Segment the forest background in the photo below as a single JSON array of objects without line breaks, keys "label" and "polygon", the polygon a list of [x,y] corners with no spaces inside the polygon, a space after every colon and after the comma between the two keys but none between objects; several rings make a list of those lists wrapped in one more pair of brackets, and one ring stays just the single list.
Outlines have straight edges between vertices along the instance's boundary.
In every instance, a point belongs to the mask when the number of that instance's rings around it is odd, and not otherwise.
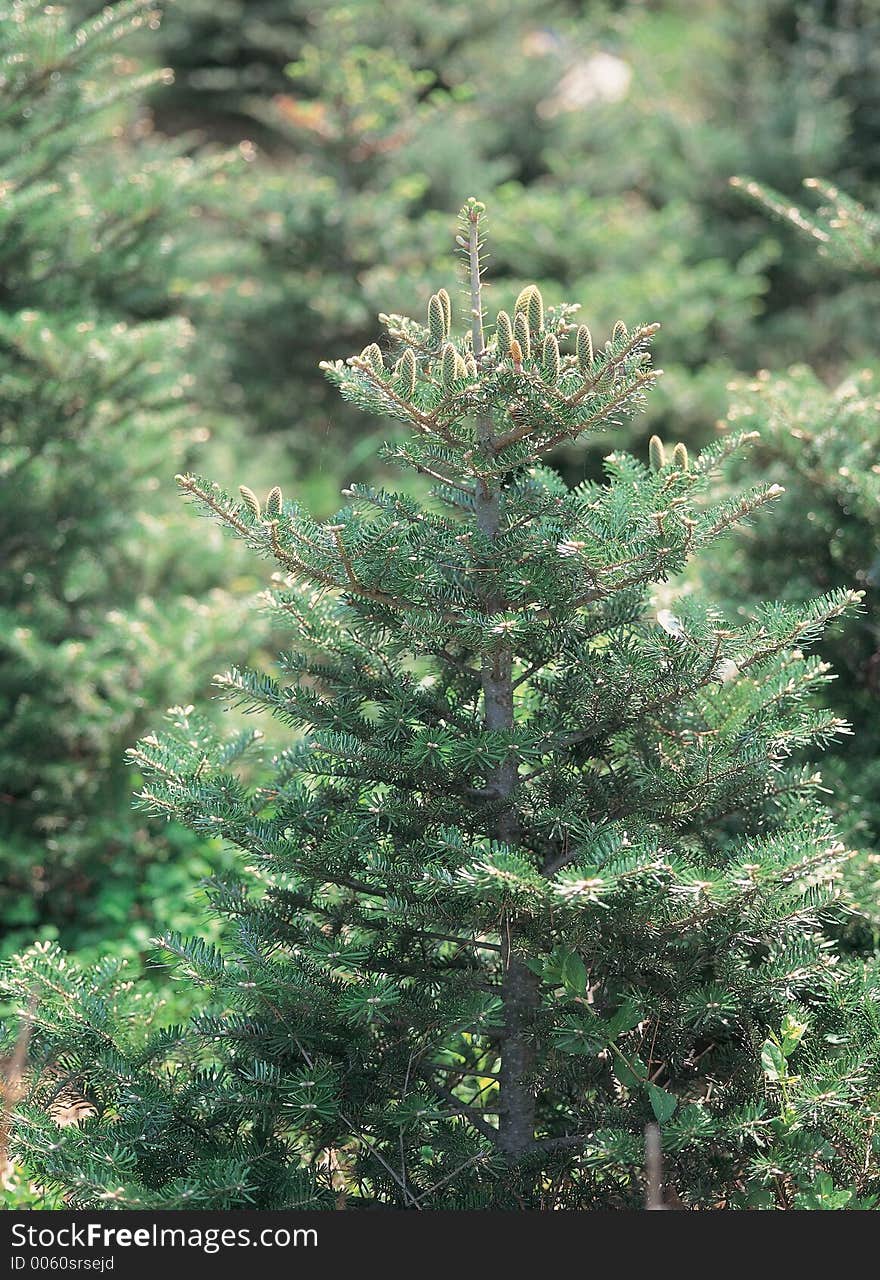
[{"label": "forest background", "polygon": [[[537,281],[549,305],[578,296],[598,332],[623,315],[663,317],[654,350],[665,373],[643,416],[581,452],[554,459],[570,483],[599,476],[602,455],[618,444],[644,456],[652,433],[699,448],[734,424],[763,433],[747,467],[786,486],[772,522],[764,517],[700,569],[701,586],[719,606],[744,615],[757,597],[800,599],[844,585],[866,591],[862,614],[824,642],[839,677],[825,697],[855,728],[822,765],[845,836],[860,851],[847,874],[851,911],[840,942],[853,952],[874,953],[880,931],[877,582],[880,578],[877,356],[880,254],[866,222],[836,189],[873,208],[880,169],[880,11],[874,0],[513,0],[415,5],[406,0],[190,0],[158,10],[147,2],[0,3],[0,388],[0,951],[5,958],[37,941],[56,941],[84,962],[119,956],[182,1017],[194,998],[153,962],[158,931],[205,931],[202,882],[230,864],[222,842],[149,819],[131,806],[141,778],[126,751],[174,705],[210,706],[212,675],[234,664],[272,669],[272,622],[254,627],[251,602],[266,585],[266,566],[200,525],[177,497],[174,473],[197,470],[230,487],[279,483],[320,517],[335,511],[341,487],[385,479],[376,446],[400,428],[340,404],[317,364],[371,341],[378,311],[422,311],[439,280],[453,289],[448,254],[458,208],[474,192],[488,205],[490,306],[511,308],[523,284]],[[822,217],[858,227],[838,242]],[[780,194],[755,200],[753,183]]]}]

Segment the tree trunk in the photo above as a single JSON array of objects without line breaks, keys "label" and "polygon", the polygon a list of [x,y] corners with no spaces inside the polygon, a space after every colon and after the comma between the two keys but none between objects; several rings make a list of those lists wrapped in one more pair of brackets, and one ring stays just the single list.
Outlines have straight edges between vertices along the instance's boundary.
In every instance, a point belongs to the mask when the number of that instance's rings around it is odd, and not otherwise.
[{"label": "tree trunk", "polygon": [[[502,1000],[504,1011],[499,1088],[499,1143],[501,1151],[513,1161],[528,1151],[534,1141],[535,1117],[535,1094],[529,1079],[534,1066],[535,1052],[529,1028],[539,1001],[539,982],[517,949],[515,920],[508,912],[503,920],[502,953]],[[513,653],[510,645],[503,644],[483,661],[482,676],[484,723],[488,730],[512,730],[514,723],[513,694]],[[478,215],[470,216],[469,248],[473,349],[478,364],[484,353],[478,229]],[[498,484],[478,485],[475,500],[475,513],[479,529],[491,542],[498,534],[501,517],[501,494]],[[514,757],[510,756],[496,768],[489,780],[489,790],[502,802],[514,796],[519,768]],[[519,839],[519,826],[513,804],[503,808],[490,834],[504,843],[515,845]],[[477,438],[487,458],[493,455],[494,433],[491,417],[477,422]],[[506,602],[488,593],[483,602],[487,614],[503,612]]]}]

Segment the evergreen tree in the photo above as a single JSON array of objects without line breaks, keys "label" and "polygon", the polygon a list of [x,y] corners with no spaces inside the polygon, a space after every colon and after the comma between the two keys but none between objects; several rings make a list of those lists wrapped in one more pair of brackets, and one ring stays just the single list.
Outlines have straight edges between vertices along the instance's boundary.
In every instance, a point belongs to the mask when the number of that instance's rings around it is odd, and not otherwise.
[{"label": "evergreen tree", "polygon": [[[850,840],[864,852],[849,864],[845,882],[857,908],[845,934],[850,944],[876,948],[880,939],[880,899],[877,868],[880,845],[880,605],[877,591],[880,580],[880,407],[876,369],[853,370],[827,386],[809,367],[795,366],[783,374],[760,373],[756,379],[738,385],[727,420],[730,430],[756,429],[761,440],[745,470],[786,485],[777,519],[756,537],[743,539],[714,585],[739,603],[769,594],[793,602],[845,584],[855,584],[864,591],[862,615],[821,645],[837,675],[827,694],[828,704],[857,727],[856,736],[835,746],[824,770],[837,795],[840,818]],[[880,220],[830,183],[810,179],[807,184],[821,199],[817,209],[801,208],[756,181],[737,179],[737,186],[812,243],[827,263],[829,274],[848,274],[874,295],[880,262]]]},{"label": "evergreen tree", "polygon": [[235,609],[220,583],[220,557],[210,553],[197,564],[181,554],[187,532],[161,492],[162,477],[193,458],[195,446],[209,436],[195,403],[193,337],[179,298],[191,284],[205,233],[193,215],[222,177],[215,162],[198,164],[153,139],[132,103],[159,78],[122,61],[118,48],[153,15],[145,0],[130,0],[81,27],[72,27],[66,8],[19,0],[0,6],[0,265],[0,380],[4,405],[0,425],[0,561],[0,911],[9,947],[20,928],[29,942],[40,927],[84,929],[99,919],[104,928],[148,907],[142,884],[145,864],[168,844],[150,837],[130,813],[131,774],[123,754],[145,728],[146,708],[173,702],[211,670],[215,642],[236,628]]},{"label": "evergreen tree", "polygon": [[870,336],[877,324],[877,298],[852,281],[831,278],[808,249],[768,240],[766,220],[731,196],[730,174],[747,171],[762,183],[773,183],[791,203],[804,179],[818,172],[866,199],[875,184],[878,93],[876,32],[880,15],[873,0],[727,0],[698,7],[673,1],[661,6],[637,6],[621,24],[621,52],[632,64],[632,90],[625,101],[567,115],[567,130],[554,140],[555,171],[560,172],[572,155],[589,175],[590,185],[609,192],[634,189],[650,206],[663,207],[674,201],[687,210],[689,260],[704,264],[720,260],[745,272],[757,267],[767,286],[766,299],[742,346],[725,337],[725,345],[742,371],[806,360],[826,376],[836,376],[849,361],[871,358]]},{"label": "evergreen tree", "polygon": [[[190,1028],[132,1046],[131,994],[105,969],[100,997],[50,949],[27,956],[9,978],[16,999],[36,1001],[34,1064],[16,1140],[37,1177],[88,1203],[140,1204],[182,1198],[266,1208],[330,1202],[408,1208],[625,1208],[641,1204],[644,1125],[660,1123],[669,1186],[686,1206],[869,1207],[879,1187],[871,1138],[878,1101],[876,975],[836,963],[819,928],[844,851],[818,798],[818,778],[791,757],[844,727],[808,696],[827,679],[825,666],[801,651],[859,598],[841,589],[803,606],[763,605],[736,627],[691,593],[666,609],[663,583],[693,556],[779,495],[775,484],[713,502],[712,474],[745,441],[730,437],[697,457],[652,439],[649,465],[619,452],[606,458],[607,480],[568,490],[542,460],[549,451],[637,412],[655,377],[647,350],[656,325],[616,326],[605,343],[530,286],[486,334],[480,261],[482,205],[471,199],[461,215],[468,284],[467,329],[457,332],[447,291],[432,294],[426,323],[386,315],[386,340],[325,371],[346,399],[405,423],[408,436],[386,453],[433,486],[422,496],[356,487],[338,516],[319,524],[275,487],[263,501],[246,487],[237,499],[194,475],[181,476],[182,492],[280,569],[273,602],[295,638],[279,678],[233,669],[218,682],[233,704],[273,715],[292,735],[262,786],[248,787],[233,767],[259,735],[223,742],[191,711],[136,748],[147,807],[236,845],[247,862],[240,879],[213,885],[215,910],[238,925],[227,947],[167,936],[180,975],[206,991],[207,1007]],[[44,1110],[57,1091],[57,1062],[98,1115],[81,1130],[55,1131]]]}]

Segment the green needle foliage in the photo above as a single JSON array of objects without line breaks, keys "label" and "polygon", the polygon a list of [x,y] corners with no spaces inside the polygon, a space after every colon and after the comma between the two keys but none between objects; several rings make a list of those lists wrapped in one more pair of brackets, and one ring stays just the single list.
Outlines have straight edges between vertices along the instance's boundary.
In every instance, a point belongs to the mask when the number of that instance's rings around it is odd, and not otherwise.
[{"label": "green needle foliage", "polygon": [[[212,4],[209,24],[200,5],[172,6],[157,38],[166,41],[159,52],[181,68],[176,91],[163,87],[154,98],[164,127],[173,127],[175,103],[206,127],[247,105],[254,118],[246,127],[266,149],[226,210],[242,241],[240,260],[206,316],[213,331],[227,335],[226,356],[243,415],[261,432],[275,435],[304,472],[319,458],[330,492],[322,513],[332,509],[341,478],[376,479],[376,437],[364,439],[359,415],[335,404],[332,390],[311,377],[315,365],[330,349],[357,350],[369,341],[377,309],[420,310],[441,270],[450,231],[448,214],[477,184],[493,193],[493,276],[499,305],[510,309],[523,284],[534,280],[552,303],[589,290],[596,327],[611,327],[620,311],[645,306],[667,318],[658,349],[668,375],[640,425],[645,439],[674,417],[677,433],[695,441],[725,411],[724,386],[734,369],[752,367],[756,317],[765,287],[770,248],[738,244],[730,256],[707,238],[701,217],[673,180],[659,191],[631,183],[621,153],[667,154],[668,140],[633,135],[630,109],[622,102],[602,102],[601,46],[617,47],[605,9],[546,0],[487,0],[479,6],[415,6],[407,0],[350,0],[340,3],[289,5],[282,23],[278,3]],[[239,65],[257,32],[271,48],[292,50],[281,93],[257,92],[257,82],[274,85],[261,52],[252,48],[254,93],[244,96],[213,62],[228,57]],[[349,474],[340,478],[338,439],[347,428],[352,452]],[[606,112],[618,119],[619,136],[596,136]],[[189,59],[205,59],[200,69],[178,60],[186,31]],[[628,63],[605,54],[621,75],[633,73]],[[289,421],[291,401],[298,405],[294,431]],[[597,455],[590,471],[602,473]]]},{"label": "green needle foliage", "polygon": [[816,194],[821,202],[816,210],[805,209],[789,201],[777,191],[754,180],[734,177],[731,184],[793,229],[813,242],[820,254],[834,264],[854,273],[872,276],[880,272],[880,217],[834,185],[816,178],[807,178],[802,185]]},{"label": "green needle foliage", "polygon": [[[869,1204],[879,1185],[869,1138],[879,1095],[874,976],[837,963],[820,929],[844,850],[818,797],[818,779],[791,759],[845,727],[809,696],[828,679],[825,666],[802,651],[859,598],[840,589],[804,605],[766,604],[734,627],[694,594],[661,608],[665,580],[779,494],[775,484],[716,501],[713,475],[747,440],[731,436],[696,458],[654,439],[648,463],[617,452],[606,459],[606,480],[568,489],[542,461],[547,452],[637,413],[656,376],[647,351],[656,324],[616,325],[607,340],[592,336],[571,305],[548,309],[533,285],[486,332],[480,261],[483,205],[468,201],[459,236],[467,271],[467,325],[459,331],[446,290],[431,295],[426,322],[386,315],[384,340],[324,369],[346,400],[406,425],[387,457],[431,484],[424,496],[354,487],[338,516],[320,524],[278,490],[234,496],[190,474],[179,480],[186,496],[279,568],[272,601],[292,636],[278,677],[233,669],[219,683],[232,704],[274,717],[291,735],[261,786],[246,785],[236,768],[259,735],[223,742],[192,712],[137,747],[146,807],[237,846],[245,860],[240,880],[213,886],[214,909],[236,928],[222,948],[170,935],[164,942],[182,978],[205,989],[205,1011],[190,1028],[135,1052],[128,994],[110,974],[106,999],[92,1000],[89,978],[45,951],[27,957],[9,979],[17,1001],[36,1000],[34,1066],[18,1132],[19,1151],[38,1178],[94,1205],[116,1175],[100,1163],[111,1147],[129,1179],[115,1204],[200,1193],[198,1160],[216,1160],[206,1199],[269,1208],[338,1198],[352,1208],[629,1208],[642,1204],[645,1124],[660,1124],[669,1194],[688,1206]],[[45,1115],[56,1061],[92,1103],[97,1119],[59,1136]],[[145,1118],[194,1115],[189,1125]]]},{"label": "green needle foliage", "polygon": [[147,708],[174,702],[213,667],[213,638],[236,627],[228,596],[218,590],[221,556],[210,554],[195,566],[181,553],[188,535],[161,492],[161,478],[188,463],[207,434],[195,406],[193,330],[179,311],[193,265],[196,210],[213,181],[216,164],[198,164],[145,135],[130,103],[161,77],[140,74],[119,57],[120,46],[151,19],[145,0],[132,0],[75,29],[65,8],[18,0],[0,5],[0,386],[0,564],[0,914],[5,929],[76,928],[127,917],[145,864],[160,848],[131,816],[125,751],[146,728]]},{"label": "green needle foliage", "polygon": [[783,375],[765,374],[737,388],[727,420],[730,430],[757,429],[761,441],[743,471],[786,484],[776,519],[740,541],[714,585],[747,612],[749,600],[771,594],[790,603],[851,583],[863,590],[863,610],[841,631],[825,638],[820,649],[837,675],[825,694],[826,703],[858,729],[855,735],[837,743],[823,766],[848,842],[865,851],[848,865],[845,882],[858,910],[845,931],[849,944],[876,947],[880,938],[880,892],[877,851],[880,847],[880,548],[880,393],[875,375],[867,369],[827,388],[810,369],[800,366]]},{"label": "green needle foliage", "polygon": [[[854,739],[837,745],[824,770],[836,793],[847,838],[864,851],[848,867],[847,888],[858,909],[845,932],[848,943],[875,949],[880,939],[880,736],[880,462],[880,397],[875,369],[856,370],[828,387],[808,368],[798,365],[781,376],[763,372],[754,380],[738,386],[727,420],[731,430],[756,429],[762,437],[747,470],[784,483],[786,490],[777,521],[758,537],[742,540],[721,577],[721,589],[740,602],[770,594],[793,602],[841,585],[858,585],[864,592],[862,616],[823,643],[822,650],[838,675],[827,695],[828,704],[859,728]],[[830,267],[862,281],[866,291],[876,295],[880,260],[880,219],[830,183],[810,179],[806,185],[820,196],[817,210],[801,208],[753,180],[737,179],[737,187],[812,243]]]}]

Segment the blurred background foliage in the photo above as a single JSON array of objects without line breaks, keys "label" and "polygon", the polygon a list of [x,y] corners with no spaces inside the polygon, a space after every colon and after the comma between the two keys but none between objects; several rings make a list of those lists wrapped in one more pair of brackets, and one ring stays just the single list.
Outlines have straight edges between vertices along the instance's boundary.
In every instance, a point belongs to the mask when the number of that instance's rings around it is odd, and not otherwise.
[{"label": "blurred background foliage", "polygon": [[21,4],[0,10],[4,80],[0,102],[0,386],[3,392],[0,419],[0,559],[0,899],[5,951],[32,936],[58,935],[76,945],[146,945],[156,902],[175,901],[203,854],[183,833],[152,829],[131,811],[131,777],[123,753],[163,705],[206,690],[220,649],[234,643],[247,591],[257,585],[249,567],[216,541],[192,556],[189,522],[173,496],[173,473],[209,450],[227,466],[240,446],[233,421],[210,422],[204,408],[211,376],[186,311],[186,299],[204,284],[198,214],[233,179],[225,157],[195,158],[150,130],[140,99],[166,76],[139,70],[124,44],[154,20],[149,7],[134,0],[75,34],[62,7]]},{"label": "blurred background foliage", "polygon": [[[805,178],[820,174],[866,195],[877,163],[878,43],[867,38],[880,22],[874,0],[701,0],[697,3],[584,0],[516,0],[419,5],[402,0],[315,4],[312,0],[194,0],[169,7],[163,24],[143,42],[144,56],[173,69],[174,81],[147,94],[157,128],[181,140],[193,153],[212,143],[260,149],[225,210],[240,232],[240,258],[225,287],[206,296],[202,322],[225,339],[225,362],[241,416],[260,434],[281,435],[296,465],[320,455],[332,472],[339,467],[335,440],[347,425],[312,372],[328,351],[361,348],[371,335],[372,317],[393,297],[413,308],[450,272],[445,254],[460,199],[477,188],[490,199],[495,302],[505,306],[525,280],[538,280],[550,300],[576,290],[591,299],[588,322],[606,328],[620,313],[663,317],[656,353],[668,380],[643,426],[699,439],[725,410],[725,381],[731,370],[804,360],[828,373],[870,354],[876,291],[821,271],[809,246],[786,243],[728,187],[730,175],[744,171],[792,196]],[[369,440],[346,464],[356,466],[373,451]]]},{"label": "blurred background foliage", "polygon": [[[91,955],[108,949],[144,959],[153,932],[199,918],[196,884],[224,860],[224,850],[132,815],[125,749],[174,702],[203,702],[212,673],[232,663],[258,662],[269,637],[240,629],[244,602],[261,586],[265,570],[209,536],[174,495],[173,473],[189,468],[259,489],[275,482],[326,515],[344,484],[376,477],[375,444],[395,428],[379,421],[368,436],[319,375],[317,361],[359,350],[372,336],[377,311],[418,309],[450,276],[448,252],[457,208],[474,191],[489,204],[491,307],[510,306],[523,283],[538,281],[549,304],[573,294],[589,300],[583,319],[603,332],[617,319],[662,321],[655,349],[666,374],[647,414],[619,443],[643,452],[650,432],[699,446],[734,418],[765,433],[752,465],[773,471],[791,492],[705,585],[733,610],[765,595],[809,595],[843,583],[867,590],[864,620],[829,646],[841,674],[831,696],[859,729],[878,722],[878,530],[876,361],[880,299],[874,263],[829,257],[729,184],[736,173],[773,186],[783,210],[817,174],[872,204],[880,170],[880,16],[876,0],[511,0],[414,4],[409,0],[182,0],[157,8],[138,0],[109,5],[0,0],[0,387],[0,557],[0,900],[6,953],[38,935]],[[858,904],[851,945],[874,947],[880,920],[874,868],[880,796],[874,729],[825,766],[862,856],[850,882]],[[571,481],[596,472],[608,438],[558,462]]]}]

